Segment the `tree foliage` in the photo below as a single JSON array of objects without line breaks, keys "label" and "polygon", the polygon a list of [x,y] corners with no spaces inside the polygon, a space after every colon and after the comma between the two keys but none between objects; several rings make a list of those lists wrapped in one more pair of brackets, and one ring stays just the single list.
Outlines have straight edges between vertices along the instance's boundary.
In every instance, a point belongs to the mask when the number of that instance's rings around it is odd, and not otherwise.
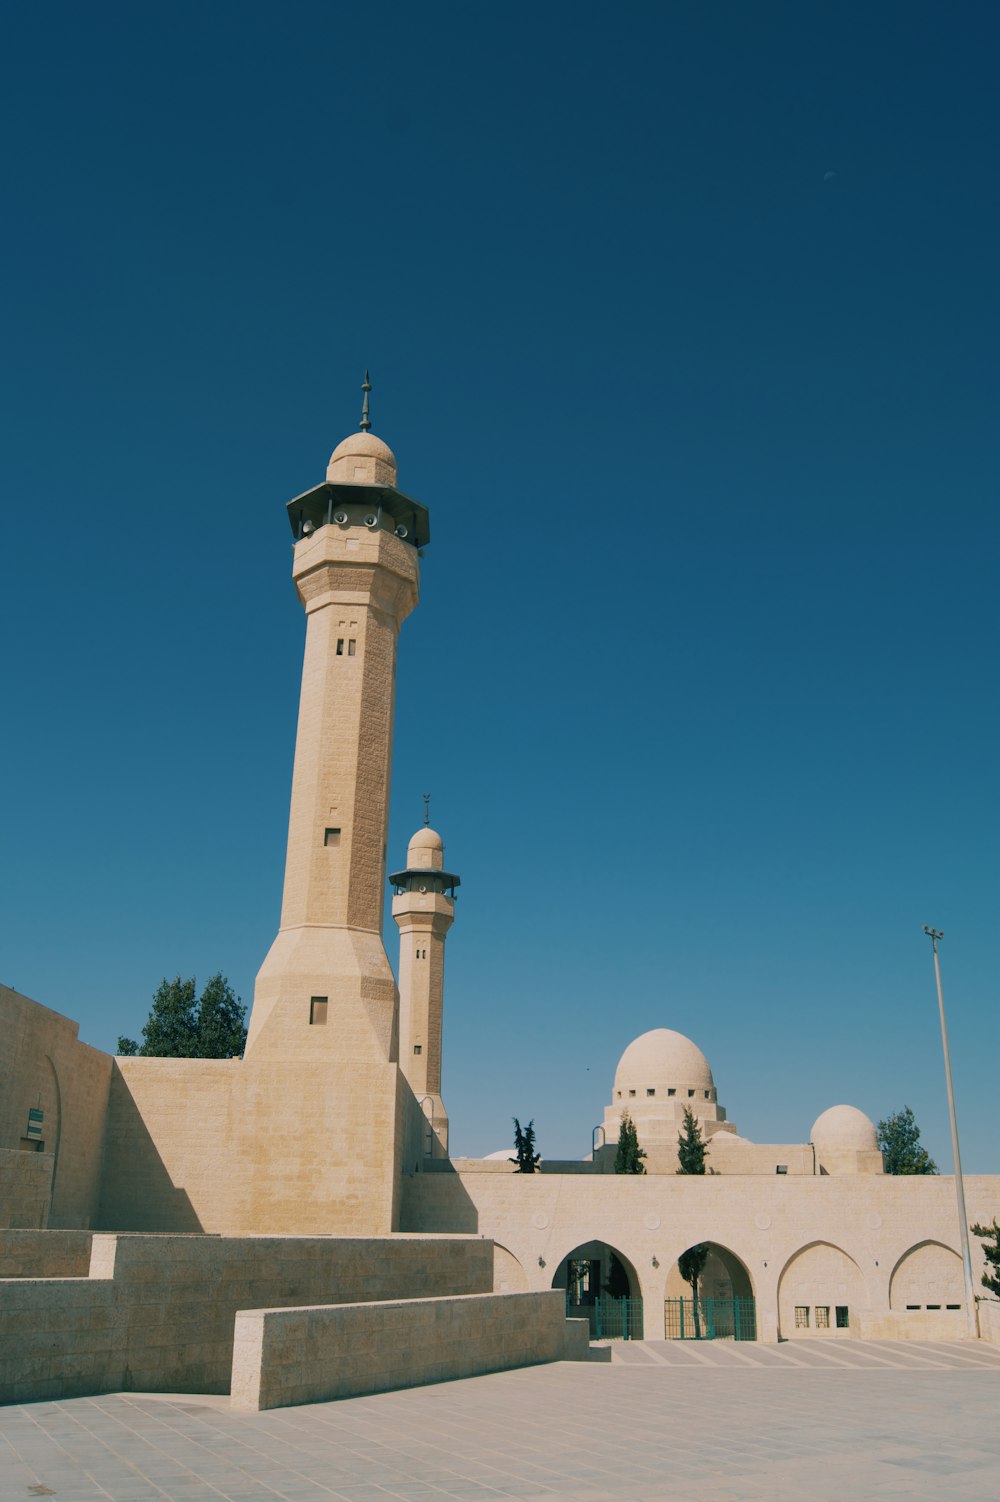
[{"label": "tree foliage", "polygon": [[153,997],[148,1019],[142,1030],[142,1044],[125,1037],[118,1038],[118,1054],[127,1056],[190,1058],[228,1058],[242,1055],[246,1039],[246,1009],[224,976],[219,972],[209,979],[197,1001],[195,978],[163,980]]},{"label": "tree foliage", "polygon": [[988,1266],[982,1275],[981,1282],[995,1297],[1000,1298],[1000,1226],[994,1216],[993,1223],[989,1227],[978,1223],[971,1226],[972,1233],[984,1241],[983,1252]]},{"label": "tree foliage", "polygon": [[678,1154],[679,1166],[675,1173],[686,1175],[706,1175],[706,1146],[702,1139],[700,1122],[688,1108],[684,1109],[683,1128],[678,1138]]},{"label": "tree foliage", "polygon": [[607,1279],[604,1285],[604,1291],[609,1297],[619,1299],[628,1298],[632,1296],[631,1282],[627,1270],[619,1257],[612,1251],[610,1255],[610,1259]]},{"label": "tree foliage", "polygon": [[710,1243],[700,1243],[689,1248],[678,1258],[678,1267],[683,1279],[690,1284],[692,1291],[692,1304],[696,1339],[701,1337],[701,1312],[699,1304],[699,1283],[704,1271],[710,1250]]},{"label": "tree foliage", "polygon": [[627,1110],[622,1112],[614,1169],[615,1174],[645,1174],[645,1167],[643,1161],[646,1157],[646,1152],[639,1144],[635,1123]]},{"label": "tree foliage", "polygon": [[938,1174],[937,1166],[920,1143],[920,1131],[911,1108],[906,1106],[877,1124],[878,1142],[883,1154],[885,1173],[897,1175]]},{"label": "tree foliage", "polygon": [[541,1160],[540,1155],[535,1150],[535,1135],[533,1118],[523,1130],[518,1119],[513,1117],[516,1157],[507,1160],[517,1165],[516,1171],[522,1173],[534,1173]]},{"label": "tree foliage", "polygon": [[698,1299],[698,1285],[704,1271],[710,1250],[710,1243],[701,1243],[693,1246],[683,1252],[678,1260],[679,1270],[683,1279],[691,1285],[693,1298]]}]

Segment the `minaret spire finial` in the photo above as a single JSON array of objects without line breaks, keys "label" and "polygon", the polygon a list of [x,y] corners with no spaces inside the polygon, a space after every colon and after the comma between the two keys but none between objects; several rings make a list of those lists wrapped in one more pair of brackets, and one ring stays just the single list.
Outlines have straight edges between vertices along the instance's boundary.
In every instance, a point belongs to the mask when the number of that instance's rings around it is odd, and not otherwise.
[{"label": "minaret spire finial", "polygon": [[369,371],[366,369],[363,383],[361,388],[364,393],[362,415],[360,425],[361,431],[366,432],[371,430],[371,424],[369,410],[369,394],[372,388],[370,381]]},{"label": "minaret spire finial", "polygon": [[424,827],[429,827],[429,813],[430,793],[424,793],[422,796],[425,804]]}]

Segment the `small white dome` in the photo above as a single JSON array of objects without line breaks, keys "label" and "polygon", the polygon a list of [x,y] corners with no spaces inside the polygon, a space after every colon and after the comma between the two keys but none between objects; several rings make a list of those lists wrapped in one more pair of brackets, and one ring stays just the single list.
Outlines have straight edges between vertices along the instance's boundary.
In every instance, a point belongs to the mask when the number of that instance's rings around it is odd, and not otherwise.
[{"label": "small white dome", "polygon": [[486,1155],[481,1161],[497,1161],[510,1160],[515,1156],[512,1148],[506,1148]]},{"label": "small white dome", "polygon": [[738,1146],[748,1146],[752,1145],[748,1139],[735,1133],[731,1133],[723,1131],[714,1134],[710,1137],[708,1145],[712,1148],[719,1144],[730,1144]]},{"label": "small white dome", "polygon": [[817,1149],[861,1151],[878,1151],[876,1128],[870,1119],[860,1110],[850,1105],[840,1104],[827,1109],[817,1119],[813,1126],[810,1139]]},{"label": "small white dome", "polygon": [[327,481],[339,483],[396,486],[398,469],[395,457],[388,445],[369,431],[359,431],[349,435],[333,451],[327,469]]},{"label": "small white dome", "polygon": [[423,870],[443,870],[443,858],[444,846],[440,835],[430,827],[424,825],[414,835],[409,842],[407,854],[407,864],[410,869]]},{"label": "small white dome", "polygon": [[620,1090],[625,1099],[629,1089],[635,1090],[641,1100],[650,1089],[655,1089],[658,1095],[677,1090],[679,1100],[688,1100],[687,1091],[693,1089],[701,1093],[698,1098],[704,1100],[704,1090],[714,1091],[714,1080],[707,1060],[701,1050],[688,1038],[673,1030],[660,1027],[641,1035],[628,1046],[621,1057],[615,1075],[614,1087],[616,1100]]}]

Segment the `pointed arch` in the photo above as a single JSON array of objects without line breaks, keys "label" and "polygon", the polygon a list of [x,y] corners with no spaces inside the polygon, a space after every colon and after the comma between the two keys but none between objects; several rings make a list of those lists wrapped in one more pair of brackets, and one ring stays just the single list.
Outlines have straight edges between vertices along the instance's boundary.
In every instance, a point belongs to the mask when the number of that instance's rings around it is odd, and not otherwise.
[{"label": "pointed arch", "polygon": [[[709,1247],[709,1252],[701,1282],[700,1291],[702,1297],[729,1299],[734,1298],[756,1298],[753,1276],[744,1260],[728,1247],[715,1241],[700,1243]],[[691,1286],[681,1277],[678,1258],[668,1273],[666,1281],[666,1298],[690,1297]]]},{"label": "pointed arch", "polygon": [[494,1292],[526,1292],[529,1287],[527,1275],[519,1259],[504,1246],[494,1240],[494,1261],[493,1284]]},{"label": "pointed arch", "polygon": [[839,1246],[824,1240],[817,1240],[803,1246],[788,1258],[778,1279],[778,1310],[779,1338],[829,1333],[850,1329],[850,1312],[869,1308],[870,1303],[865,1277],[857,1261]]},{"label": "pointed arch", "polygon": [[954,1309],[965,1305],[964,1275],[961,1256],[954,1249],[939,1241],[928,1239],[913,1245],[898,1259],[890,1275],[889,1290],[889,1306],[891,1311],[901,1310]]}]

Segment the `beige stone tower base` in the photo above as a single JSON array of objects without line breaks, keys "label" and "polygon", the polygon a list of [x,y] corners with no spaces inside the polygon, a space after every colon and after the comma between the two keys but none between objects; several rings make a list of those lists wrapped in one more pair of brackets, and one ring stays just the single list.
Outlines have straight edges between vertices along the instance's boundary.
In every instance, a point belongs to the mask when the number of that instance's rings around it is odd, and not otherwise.
[{"label": "beige stone tower base", "polygon": [[389,877],[396,891],[391,910],[400,931],[400,1065],[422,1113],[421,1141],[414,1145],[421,1156],[448,1157],[449,1122],[441,1094],[444,969],[445,939],[454,919],[455,891],[461,879],[444,870],[444,847],[440,836],[426,825],[411,838],[407,854],[407,869]]}]

